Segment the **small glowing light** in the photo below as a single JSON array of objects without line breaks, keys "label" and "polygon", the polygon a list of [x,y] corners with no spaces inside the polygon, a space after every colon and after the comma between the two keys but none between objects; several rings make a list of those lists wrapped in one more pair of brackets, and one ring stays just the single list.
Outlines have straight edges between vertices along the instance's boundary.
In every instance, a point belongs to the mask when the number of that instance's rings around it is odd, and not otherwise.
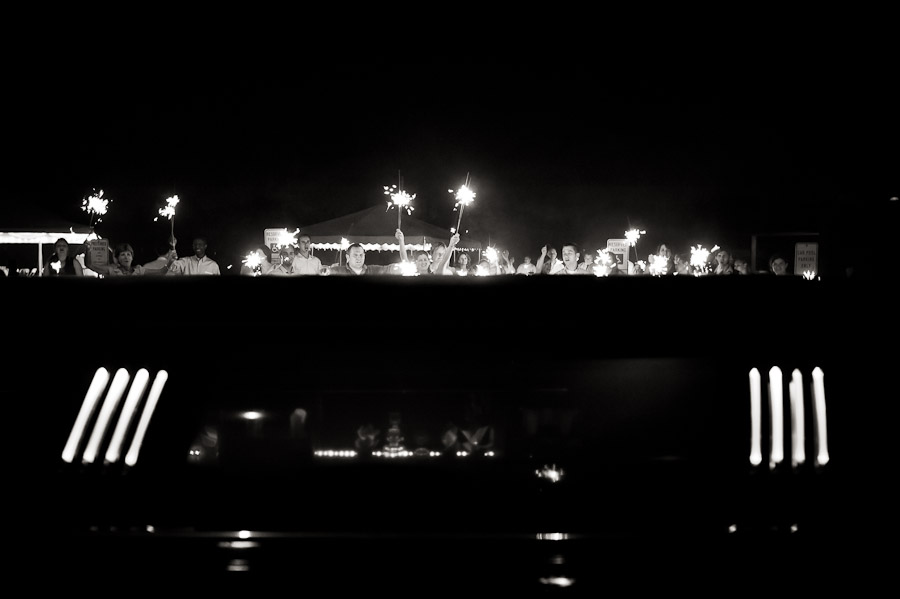
[{"label": "small glowing light", "polygon": [[535,473],[538,478],[546,479],[553,483],[559,482],[564,477],[564,470],[561,468],[558,469],[555,464],[551,465],[545,465],[541,470],[535,470]]},{"label": "small glowing light", "polygon": [[219,548],[232,549],[248,549],[258,547],[259,543],[252,541],[223,541],[218,543]]},{"label": "small glowing light", "polygon": [[537,540],[558,541],[568,540],[568,533],[553,532],[555,533],[537,533]]},{"label": "small glowing light", "polygon": [[249,571],[249,563],[245,560],[231,560],[228,565],[227,568],[228,571]]},{"label": "small glowing light", "polygon": [[261,412],[253,411],[249,411],[242,414],[241,413],[241,417],[247,420],[257,420],[263,418],[263,414]]},{"label": "small glowing light", "polygon": [[109,372],[103,367],[97,369],[97,370],[86,394],[62,454],[62,458],[65,462],[70,463],[74,460],[75,454],[82,438],[88,421],[93,413],[99,399],[109,380]]},{"label": "small glowing light", "polygon": [[349,248],[351,244],[349,240],[343,237],[342,238],[340,244],[340,246],[341,250],[345,251]]},{"label": "small glowing light", "polygon": [[51,263],[51,266],[56,273],[60,273],[59,272],[62,266],[60,261],[55,261]]},{"label": "small glowing light", "polygon": [[487,451],[486,453],[485,451],[485,456],[488,457],[494,457],[495,453],[492,451]]},{"label": "small glowing light", "polygon": [[749,374],[750,386],[751,420],[751,440],[750,461],[753,466],[758,466],[762,463],[761,442],[761,385],[760,374],[757,368],[753,367]]},{"label": "small glowing light", "polygon": [[93,463],[99,451],[102,440],[105,435],[110,420],[118,407],[121,398],[130,380],[130,375],[124,368],[120,368],[115,375],[100,410],[99,415],[82,458],[83,462],[87,464]]},{"label": "small glowing light", "polygon": [[812,372],[813,386],[813,408],[815,427],[814,431],[816,450],[816,465],[823,466],[829,462],[829,457],[827,435],[827,423],[824,384],[824,374],[820,367],[815,367]]},{"label": "small glowing light", "polygon": [[783,399],[783,385],[781,368],[774,366],[769,371],[769,401],[771,430],[770,459],[770,468],[773,468],[782,462],[784,457],[784,448]]},{"label": "small glowing light", "polygon": [[543,577],[538,580],[543,584],[562,587],[564,588],[573,585],[576,579],[567,577],[559,576],[554,577]]},{"label": "small glowing light", "polygon": [[114,463],[119,460],[127,431],[138,408],[138,404],[144,395],[149,379],[149,372],[142,367],[136,374],[127,396],[125,403],[114,431],[113,436],[105,456],[105,462]]},{"label": "small glowing light", "polygon": [[796,524],[792,524],[790,527],[790,532],[792,533],[796,533],[798,530],[798,525]]},{"label": "small glowing light", "polygon": [[141,416],[136,429],[130,446],[125,458],[125,464],[130,467],[135,465],[137,461],[142,443],[154,411],[162,392],[168,378],[168,373],[164,370],[160,370],[157,374],[152,385]]},{"label": "small glowing light", "polygon": [[802,375],[798,369],[794,369],[792,373],[792,377],[789,383],[789,393],[791,417],[792,466],[797,466],[805,463],[805,427],[803,397],[803,386]]},{"label": "small glowing light", "polygon": [[737,525],[733,524],[728,526],[728,532],[732,534],[736,532],[737,530]]},{"label": "small glowing light", "polygon": [[803,272],[803,275],[804,279],[809,280],[814,280],[816,272],[814,271],[807,270]]},{"label": "small glowing light", "polygon": [[238,538],[243,539],[247,539],[251,537],[251,532],[248,530],[242,530],[237,532],[239,533],[237,534]]},{"label": "small glowing light", "polygon": [[151,525],[147,525],[146,528],[146,532],[151,533],[155,533],[155,528]]}]

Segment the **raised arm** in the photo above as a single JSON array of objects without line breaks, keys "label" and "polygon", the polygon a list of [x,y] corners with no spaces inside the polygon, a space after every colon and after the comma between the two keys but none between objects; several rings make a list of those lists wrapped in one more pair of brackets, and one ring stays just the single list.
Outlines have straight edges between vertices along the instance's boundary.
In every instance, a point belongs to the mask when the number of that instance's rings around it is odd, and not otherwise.
[{"label": "raised arm", "polygon": [[405,244],[405,237],[401,229],[397,228],[395,233],[395,237],[396,237],[399,243],[399,250],[401,262],[410,262],[407,252]]},{"label": "raised arm", "polygon": [[542,269],[545,259],[547,255],[547,245],[544,245],[541,250],[541,254],[535,266],[536,269],[535,274],[542,274]]},{"label": "raised arm", "polygon": [[434,268],[434,272],[442,274],[444,268],[449,261],[450,257],[459,241],[460,236],[457,232],[451,237],[447,248]]}]

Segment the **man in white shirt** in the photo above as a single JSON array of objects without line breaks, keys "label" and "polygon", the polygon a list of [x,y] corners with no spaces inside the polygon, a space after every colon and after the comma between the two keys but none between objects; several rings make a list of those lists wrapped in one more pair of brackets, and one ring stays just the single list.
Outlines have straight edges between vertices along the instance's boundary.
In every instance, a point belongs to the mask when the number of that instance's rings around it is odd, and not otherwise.
[{"label": "man in white shirt", "polygon": [[221,275],[217,262],[206,256],[207,242],[206,238],[198,237],[193,240],[192,245],[194,254],[188,257],[183,257],[172,262],[166,275]]},{"label": "man in white shirt", "polygon": [[562,253],[563,261],[552,264],[550,272],[551,275],[564,274],[577,275],[592,274],[578,268],[578,262],[580,255],[578,248],[574,243],[567,243],[562,246]]},{"label": "man in white shirt", "polygon": [[274,276],[290,276],[298,274],[294,269],[295,249],[292,245],[282,246],[279,252],[279,257],[278,264],[273,266],[273,268],[266,274]]},{"label": "man in white shirt", "polygon": [[292,271],[296,275],[321,275],[322,265],[318,257],[311,254],[311,237],[307,234],[300,234],[298,238],[298,254],[294,255]]},{"label": "man in white shirt", "polygon": [[531,256],[525,256],[522,264],[520,264],[516,271],[516,274],[534,275],[536,271],[535,265],[531,263]]},{"label": "man in white shirt", "polygon": [[557,259],[557,251],[554,247],[547,245],[542,247],[541,253],[536,266],[536,274],[552,274],[552,270],[558,270],[562,262]]}]

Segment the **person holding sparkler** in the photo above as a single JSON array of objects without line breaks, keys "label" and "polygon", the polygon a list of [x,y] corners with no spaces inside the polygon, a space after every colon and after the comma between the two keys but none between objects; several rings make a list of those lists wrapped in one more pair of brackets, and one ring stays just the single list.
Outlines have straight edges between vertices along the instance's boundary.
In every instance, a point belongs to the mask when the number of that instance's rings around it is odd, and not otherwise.
[{"label": "person holding sparkler", "polygon": [[86,253],[86,266],[97,273],[108,277],[115,276],[128,276],[161,275],[165,274],[167,268],[150,270],[140,265],[133,265],[134,255],[134,251],[131,245],[127,243],[121,243],[116,246],[113,263],[108,265],[94,265],[91,260],[91,256],[90,252]]},{"label": "person holding sparkler", "polygon": [[43,276],[83,276],[83,270],[81,265],[70,251],[69,245],[67,240],[63,238],[59,238],[54,244],[55,252],[45,264],[43,268]]},{"label": "person holding sparkler", "polygon": [[292,269],[294,274],[301,275],[319,275],[322,270],[322,264],[318,257],[314,256],[311,252],[311,239],[308,234],[302,233],[297,237],[297,243],[298,249],[293,258],[293,264]]},{"label": "person holding sparkler", "polygon": [[[438,255],[439,257],[437,262],[432,263],[431,258],[427,252],[421,249],[415,253],[414,261],[417,275],[427,275],[439,273],[453,273],[446,268],[453,251],[459,241],[460,237],[459,233],[455,233],[451,236],[448,247],[440,243],[442,250]],[[404,263],[408,261],[405,245],[405,237],[401,229],[397,229],[395,236],[398,240],[400,248],[401,259]]]},{"label": "person holding sparkler", "polygon": [[578,246],[573,243],[565,243],[562,248],[562,252],[563,260],[552,267],[549,274],[554,275],[564,274],[571,275],[578,275],[593,274],[578,268],[578,262],[580,255]]},{"label": "person holding sparkler", "polygon": [[194,251],[193,255],[175,260],[168,269],[167,275],[220,275],[221,273],[217,262],[206,255],[208,244],[206,237],[198,237],[193,239],[192,246]]},{"label": "person holding sparkler", "polygon": [[558,269],[561,263],[557,258],[557,250],[548,244],[541,248],[541,254],[535,267],[537,274],[551,274],[551,269]]},{"label": "person holding sparkler", "polygon": [[271,262],[271,249],[265,245],[260,245],[246,257],[240,271],[239,275],[249,276],[266,275],[274,268]]}]

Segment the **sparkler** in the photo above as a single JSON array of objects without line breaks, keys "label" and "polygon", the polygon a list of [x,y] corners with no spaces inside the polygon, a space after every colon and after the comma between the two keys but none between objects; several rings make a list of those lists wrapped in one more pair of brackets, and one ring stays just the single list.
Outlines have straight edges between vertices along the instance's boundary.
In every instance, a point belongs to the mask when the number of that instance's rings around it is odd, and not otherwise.
[{"label": "sparkler", "polygon": [[813,280],[815,276],[815,271],[813,271],[807,270],[803,272],[803,275],[804,279],[809,280]]},{"label": "sparkler", "polygon": [[[170,221],[171,231],[171,238],[175,240],[174,231],[175,207],[180,201],[177,194],[166,199],[166,205],[162,208],[158,210],[159,216],[167,217]],[[154,218],[154,222],[158,220],[158,216]]]},{"label": "sparkler", "polygon": [[612,268],[618,268],[615,264],[615,260],[608,251],[608,249],[597,250],[598,257],[593,268],[593,272],[595,276],[600,277],[608,276]]},{"label": "sparkler", "polygon": [[398,221],[397,228],[401,229],[401,221],[402,211],[405,209],[410,216],[414,208],[410,203],[416,196],[416,194],[409,195],[406,191],[402,189],[402,178],[400,178],[398,173],[398,180],[399,185],[384,186],[384,194],[389,196],[391,201],[387,202],[388,210],[397,207]]},{"label": "sparkler", "polygon": [[447,191],[455,194],[456,203],[454,209],[454,210],[459,209],[459,215],[457,227],[455,229],[451,229],[451,233],[461,232],[460,228],[462,215],[465,207],[474,201],[476,193],[471,190],[468,186],[469,182],[469,174],[467,173],[465,185],[461,186],[455,193],[452,189]]},{"label": "sparkler", "polygon": [[654,255],[652,254],[648,256],[649,262],[649,271],[651,275],[656,276],[664,275],[667,273],[668,263],[668,258],[664,255]]},{"label": "sparkler", "polygon": [[399,263],[400,272],[402,276],[418,276],[416,265],[414,262],[407,262],[409,261]]},{"label": "sparkler", "polygon": [[94,218],[97,217],[96,223],[102,222],[102,216],[107,213],[108,204],[110,200],[102,198],[103,194],[103,189],[98,192],[84,199],[83,200],[81,209],[90,214],[89,226],[92,233],[94,226]]},{"label": "sparkler", "polygon": [[273,250],[280,250],[280,248],[297,244],[297,236],[301,231],[297,227],[293,233],[289,232],[286,227],[281,231],[279,231],[276,246]]},{"label": "sparkler", "polygon": [[[636,243],[642,234],[646,234],[645,230],[631,229],[625,232],[625,236],[629,243],[631,247],[635,248],[635,256],[637,262],[637,256]],[[628,260],[628,256],[626,254],[626,261]]]},{"label": "sparkler", "polygon": [[691,259],[690,263],[695,276],[702,276],[708,274],[709,267],[708,264],[708,259],[711,252],[715,252],[720,247],[715,244],[711,250],[707,250],[699,244],[695,247],[697,248],[691,247]]},{"label": "sparkler", "polygon": [[257,251],[253,251],[244,258],[243,263],[253,272],[253,276],[259,276],[261,273],[261,257]]}]

